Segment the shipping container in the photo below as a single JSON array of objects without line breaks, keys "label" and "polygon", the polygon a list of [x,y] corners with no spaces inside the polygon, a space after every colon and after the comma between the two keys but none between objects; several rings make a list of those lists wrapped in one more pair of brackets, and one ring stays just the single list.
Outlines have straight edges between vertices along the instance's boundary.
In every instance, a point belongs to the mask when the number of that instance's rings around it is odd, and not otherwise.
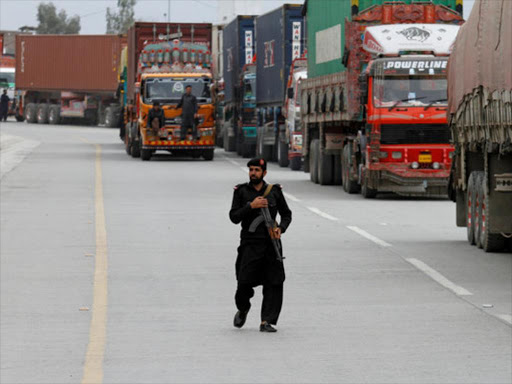
[{"label": "shipping container", "polygon": [[273,104],[284,104],[285,91],[293,59],[301,58],[305,49],[305,31],[302,13],[302,4],[286,4],[255,19],[257,60],[257,102],[258,106]]},{"label": "shipping container", "polygon": [[137,76],[137,62],[140,53],[146,44],[152,42],[158,43],[178,39],[182,42],[187,43],[192,43],[206,46],[209,55],[211,53],[212,33],[212,24],[206,23],[162,23],[136,22],[128,32],[128,69],[127,88],[129,96],[134,94],[134,87]]},{"label": "shipping container", "polygon": [[239,15],[224,28],[223,37],[223,43],[224,57],[223,64],[224,68],[223,72],[225,85],[225,103],[233,102],[235,98],[235,88],[238,84],[242,68],[247,64],[251,63],[255,52],[254,40],[254,20],[255,16],[251,16]]},{"label": "shipping container", "polygon": [[116,92],[118,85],[118,73],[120,56],[124,38],[114,35],[91,36],[79,35],[17,35],[16,40],[16,49],[18,53],[16,63],[16,86],[18,90],[47,91],[87,92],[111,93]]},{"label": "shipping container", "polygon": [[[344,55],[345,39],[345,20],[352,20],[353,16],[372,7],[380,10],[376,5],[385,4],[387,0],[306,0],[304,7],[307,12],[308,64],[308,77],[310,78],[342,72],[346,69],[341,62]],[[429,3],[446,6],[462,15],[462,0],[441,0],[425,1],[403,0],[403,9],[396,8],[393,15],[382,15],[377,12],[368,14],[366,21],[369,25],[386,23],[384,16],[394,20],[400,20],[400,14],[409,16],[412,11],[417,13],[417,23],[429,23],[428,16],[423,5]],[[417,10],[412,10],[405,6],[417,4]],[[390,4],[386,9],[391,11]]]}]

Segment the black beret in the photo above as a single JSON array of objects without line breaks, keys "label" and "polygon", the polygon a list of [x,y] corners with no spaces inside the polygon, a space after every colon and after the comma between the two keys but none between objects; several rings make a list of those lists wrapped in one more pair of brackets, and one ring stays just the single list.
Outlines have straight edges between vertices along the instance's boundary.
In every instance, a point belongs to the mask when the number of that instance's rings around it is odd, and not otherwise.
[{"label": "black beret", "polygon": [[265,159],[261,158],[253,158],[247,163],[247,167],[254,166],[261,167],[263,171],[266,171],[267,167],[267,163]]}]

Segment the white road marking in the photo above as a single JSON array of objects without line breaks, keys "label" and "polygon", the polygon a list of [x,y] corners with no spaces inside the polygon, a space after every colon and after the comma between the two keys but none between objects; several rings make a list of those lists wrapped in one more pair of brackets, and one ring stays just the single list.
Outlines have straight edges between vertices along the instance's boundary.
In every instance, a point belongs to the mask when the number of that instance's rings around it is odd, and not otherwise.
[{"label": "white road marking", "polygon": [[310,211],[326,219],[333,221],[339,221],[339,219],[328,214],[314,207],[307,207]]},{"label": "white road marking", "polygon": [[473,294],[462,287],[457,285],[435,270],[423,262],[417,259],[413,258],[408,258],[405,260],[427,275],[435,281],[446,288],[450,290],[459,296],[468,296]]},{"label": "white road marking", "polygon": [[392,245],[388,243],[367,232],[356,226],[347,226],[347,228],[353,231],[371,241],[383,247],[389,247]]},{"label": "white road marking", "polygon": [[283,192],[283,193],[286,198],[295,202],[300,202],[300,199],[299,199],[293,195],[289,193],[285,192]]},{"label": "white road marking", "polygon": [[502,314],[498,315],[497,316],[497,317],[512,325],[512,315]]}]

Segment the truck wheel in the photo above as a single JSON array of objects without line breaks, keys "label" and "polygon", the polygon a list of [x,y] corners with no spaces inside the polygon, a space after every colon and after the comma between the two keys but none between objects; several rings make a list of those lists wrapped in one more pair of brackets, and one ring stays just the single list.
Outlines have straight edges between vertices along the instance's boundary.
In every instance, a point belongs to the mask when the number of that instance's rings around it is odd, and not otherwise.
[{"label": "truck wheel", "polygon": [[86,124],[93,126],[97,126],[98,124],[98,114],[96,110],[86,110],[85,112],[85,116]]},{"label": "truck wheel", "polygon": [[329,185],[333,184],[333,155],[324,154],[320,149],[318,155],[319,162],[318,167],[318,180],[320,185]]},{"label": "truck wheel", "polygon": [[36,123],[37,121],[37,105],[32,103],[30,103],[26,105],[25,116],[26,114],[26,121],[29,123]]},{"label": "truck wheel", "polygon": [[350,179],[350,166],[351,158],[349,144],[344,145],[342,160],[343,158],[342,168],[343,176],[342,174],[343,187],[346,192],[350,194],[358,193],[359,187],[356,181]]},{"label": "truck wheel", "polygon": [[40,124],[48,124],[48,111],[49,107],[48,104],[42,103],[44,104],[39,104],[39,105],[37,109],[37,123]]},{"label": "truck wheel", "polygon": [[134,140],[131,145],[131,155],[133,158],[137,158],[141,156],[140,143],[140,141],[136,141]]},{"label": "truck wheel", "polygon": [[128,155],[131,155],[131,143],[130,138],[128,132],[126,132],[124,136],[125,150]]},{"label": "truck wheel", "polygon": [[476,216],[475,210],[476,206],[475,202],[476,194],[476,186],[475,184],[477,176],[477,172],[472,172],[468,180],[466,201],[467,203],[467,213],[466,217],[467,237],[468,241],[471,245],[475,245],[475,224],[474,219]]},{"label": "truck wheel", "polygon": [[241,141],[240,143],[240,139],[237,135],[236,140],[236,153],[240,156],[242,156],[243,146],[244,145]]},{"label": "truck wheel", "polygon": [[295,157],[292,157],[289,162],[290,169],[294,171],[299,171],[301,168],[301,163],[302,163],[300,155]]},{"label": "truck wheel", "polygon": [[310,180],[314,183],[318,183],[318,159],[320,148],[320,144],[318,139],[314,139],[310,144],[310,157],[309,161],[310,165]]},{"label": "truck wheel", "polygon": [[333,181],[334,185],[342,185],[342,173],[341,156],[339,155],[333,155],[334,159],[333,176]]},{"label": "truck wheel", "polygon": [[242,157],[247,158],[249,158],[254,157],[255,153],[255,146],[252,144],[243,144],[242,147]]},{"label": "truck wheel", "polygon": [[482,248],[481,241],[482,217],[482,213],[483,200],[484,196],[483,195],[484,185],[483,181],[484,177],[484,172],[476,172],[475,187],[475,196],[474,200],[475,206],[474,227],[474,231],[475,243],[478,248]]},{"label": "truck wheel", "polygon": [[280,167],[288,167],[289,163],[288,154],[288,144],[282,141],[283,140],[278,140],[278,163]]},{"label": "truck wheel", "polygon": [[368,199],[375,198],[377,195],[377,190],[375,189],[369,188],[368,185],[367,179],[365,175],[363,175],[362,178],[361,193],[363,197]]},{"label": "truck wheel", "polygon": [[483,181],[483,202],[481,206],[481,211],[482,213],[480,217],[481,222],[480,229],[480,239],[479,243],[485,252],[494,252],[499,251],[505,248],[506,242],[505,238],[501,234],[497,233],[489,233],[491,215],[490,217],[490,204],[492,204],[487,188],[485,188],[485,181],[486,179],[484,174]]},{"label": "truck wheel", "polygon": [[60,110],[59,106],[55,105],[51,105],[49,109],[48,119],[49,123],[50,124],[54,125],[58,125],[60,122]]},{"label": "truck wheel", "polygon": [[204,150],[202,155],[203,157],[206,161],[210,161],[213,160],[214,156],[214,149],[206,149],[208,150]]},{"label": "truck wheel", "polygon": [[17,122],[22,122],[26,119],[25,118],[22,114],[20,114],[18,106],[15,111],[15,118]]},{"label": "truck wheel", "polygon": [[152,155],[152,150],[148,149],[141,149],[140,152],[140,156],[143,161],[149,161],[151,159]]}]

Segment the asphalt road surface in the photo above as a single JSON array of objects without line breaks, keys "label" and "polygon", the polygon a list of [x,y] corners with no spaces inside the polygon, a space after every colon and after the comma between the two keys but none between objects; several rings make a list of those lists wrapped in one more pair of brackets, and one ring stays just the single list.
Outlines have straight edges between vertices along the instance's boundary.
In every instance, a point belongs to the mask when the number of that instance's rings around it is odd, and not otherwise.
[{"label": "asphalt road surface", "polygon": [[248,180],[246,161],[218,148],[214,161],[175,159],[161,153],[147,163],[126,155],[117,131],[103,128],[37,125],[10,122],[1,124],[1,284],[0,383],[7,383],[378,383],[512,383],[512,255],[508,253],[485,253],[467,244],[464,229],[455,227],[455,204],[446,200],[404,199],[390,195],[367,201],[359,195],[347,195],[338,187],[323,187],[310,183],[309,175],[270,165],[267,181],[282,184],[294,218],[284,238],[286,273],[284,305],[276,335],[258,332],[261,289],[257,290],[246,325],[241,330],[233,328],[235,278],[234,267],[239,230],[228,218],[234,185]]}]

